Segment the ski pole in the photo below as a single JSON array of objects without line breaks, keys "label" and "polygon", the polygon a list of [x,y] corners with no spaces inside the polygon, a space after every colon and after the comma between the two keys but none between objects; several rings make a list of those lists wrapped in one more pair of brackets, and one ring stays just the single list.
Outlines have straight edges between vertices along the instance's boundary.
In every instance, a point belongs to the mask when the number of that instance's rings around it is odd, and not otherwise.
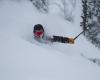
[{"label": "ski pole", "polygon": [[89,27],[86,28],[75,37],[74,40],[76,39],[82,34],[86,31],[89,30]]},{"label": "ski pole", "polygon": [[82,31],[82,32],[77,35],[74,39],[74,40],[78,38],[79,36],[85,32],[85,30]]}]

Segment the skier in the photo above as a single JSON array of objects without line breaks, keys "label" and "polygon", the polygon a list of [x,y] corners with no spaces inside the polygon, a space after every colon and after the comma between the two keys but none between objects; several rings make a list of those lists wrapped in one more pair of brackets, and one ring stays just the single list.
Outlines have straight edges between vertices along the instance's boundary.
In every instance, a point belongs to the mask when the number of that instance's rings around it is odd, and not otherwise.
[{"label": "skier", "polygon": [[74,44],[74,38],[71,38],[59,36],[55,36],[51,37],[46,35],[43,27],[41,24],[37,24],[35,25],[34,26],[33,31],[34,37],[37,41],[42,42],[46,43],[45,42],[47,41],[52,42],[56,42],[65,43]]}]

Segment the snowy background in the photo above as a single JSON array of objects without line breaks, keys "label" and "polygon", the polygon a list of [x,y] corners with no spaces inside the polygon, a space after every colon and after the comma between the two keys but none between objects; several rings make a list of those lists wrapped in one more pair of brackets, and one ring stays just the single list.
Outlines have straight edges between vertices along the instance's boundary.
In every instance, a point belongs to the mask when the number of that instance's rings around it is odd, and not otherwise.
[{"label": "snowy background", "polygon": [[[36,9],[31,2],[27,1],[23,1],[25,0],[19,2],[13,1],[7,0],[9,1],[3,0],[5,1],[1,0],[0,3],[0,80],[100,80],[100,61],[99,63],[100,55],[100,51],[93,45],[82,35],[76,40],[74,45],[70,44],[54,43],[52,44],[48,43],[46,44],[40,43],[34,40],[32,30],[33,32],[33,26],[38,23],[41,23],[44,27],[46,31],[47,34],[51,36],[53,35],[57,35],[69,37],[74,37],[79,33],[82,31],[80,25],[81,17],[80,19],[82,7],[81,6],[81,1],[77,0],[76,5],[74,9],[73,15],[74,19],[72,22],[70,22],[64,19],[60,14],[59,9],[56,13],[57,8],[54,5],[49,7],[54,9],[50,9],[50,13],[46,14],[45,13],[41,13],[38,11]],[[97,60],[95,62],[95,64],[93,60]],[[69,4],[71,3],[66,3]]]}]

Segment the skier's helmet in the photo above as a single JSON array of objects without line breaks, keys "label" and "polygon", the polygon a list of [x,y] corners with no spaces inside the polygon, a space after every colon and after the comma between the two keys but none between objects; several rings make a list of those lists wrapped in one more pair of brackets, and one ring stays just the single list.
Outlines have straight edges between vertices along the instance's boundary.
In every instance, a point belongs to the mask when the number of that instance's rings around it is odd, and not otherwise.
[{"label": "skier's helmet", "polygon": [[43,37],[44,35],[44,29],[42,25],[41,24],[38,24],[34,25],[34,27],[33,32],[35,37]]}]

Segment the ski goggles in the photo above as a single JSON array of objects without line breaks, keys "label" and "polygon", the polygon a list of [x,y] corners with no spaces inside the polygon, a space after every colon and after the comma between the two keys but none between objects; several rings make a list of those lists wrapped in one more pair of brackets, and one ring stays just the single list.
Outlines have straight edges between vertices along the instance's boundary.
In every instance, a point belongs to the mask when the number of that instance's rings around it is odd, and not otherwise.
[{"label": "ski goggles", "polygon": [[41,37],[45,34],[44,33],[43,30],[36,30],[34,34],[36,35],[34,36]]}]

